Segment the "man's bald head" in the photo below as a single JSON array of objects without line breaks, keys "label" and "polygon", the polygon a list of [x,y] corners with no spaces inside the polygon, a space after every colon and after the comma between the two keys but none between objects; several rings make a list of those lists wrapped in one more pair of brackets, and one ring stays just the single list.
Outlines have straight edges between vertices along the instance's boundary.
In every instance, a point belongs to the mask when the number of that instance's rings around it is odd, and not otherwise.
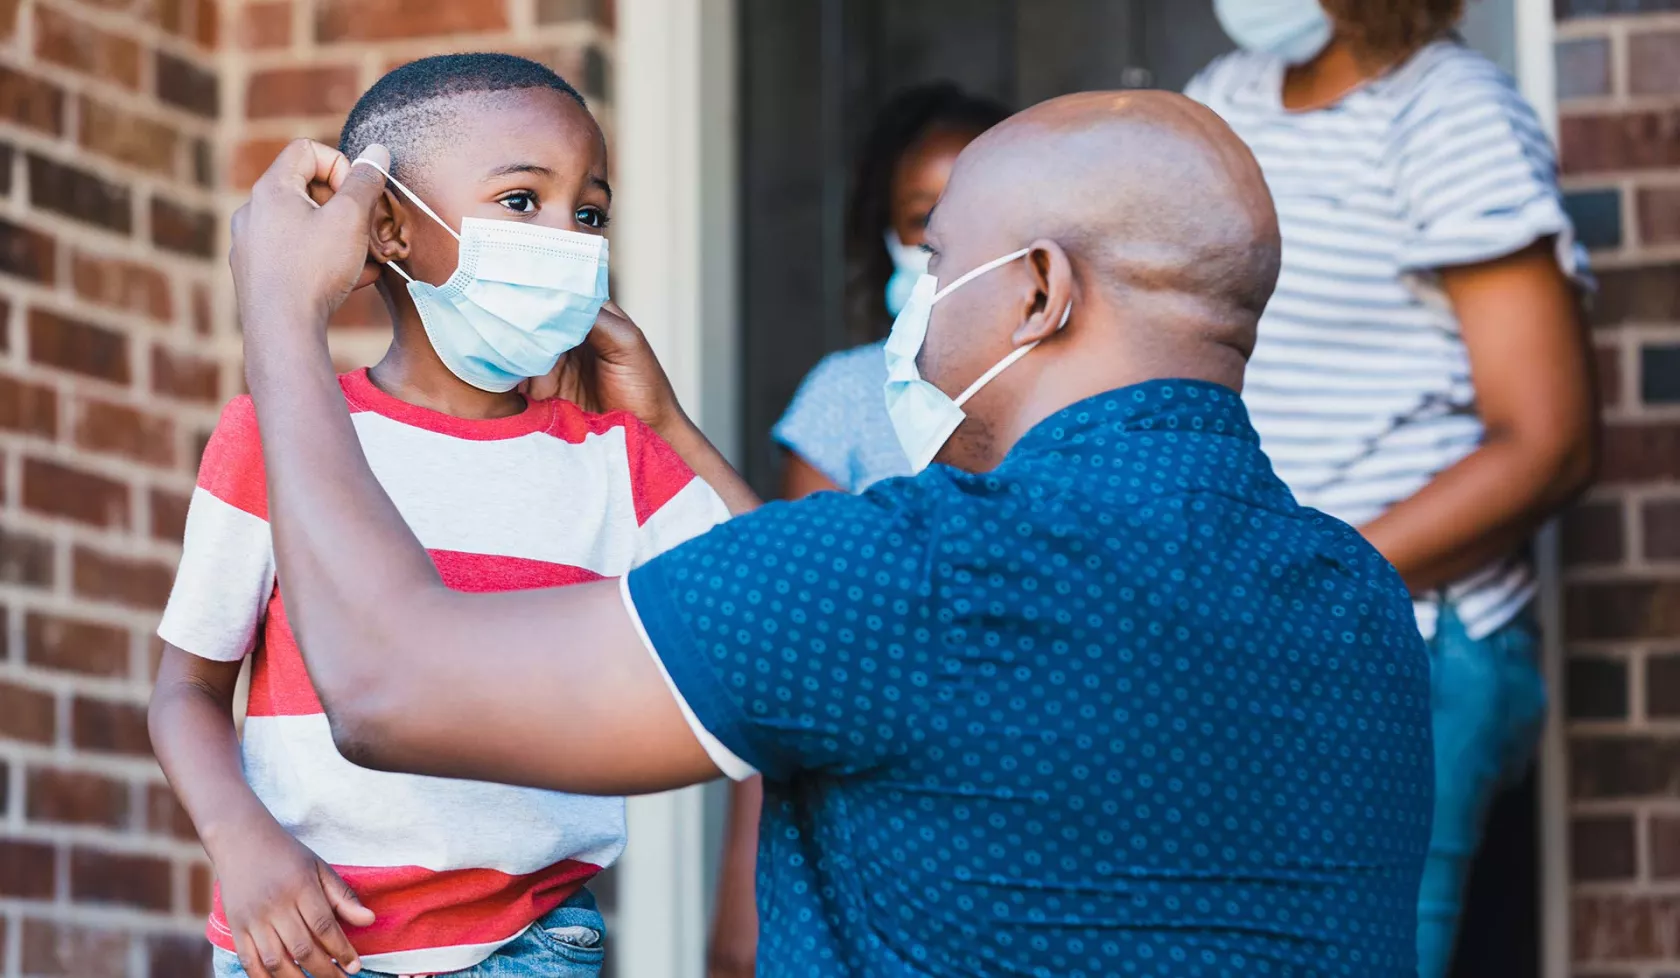
[{"label": "man's bald head", "polygon": [[[1061,372],[1055,354],[1085,360],[1104,349],[1127,363],[1079,363],[1071,368],[1091,375],[1087,384],[1101,384],[1106,369],[1117,382],[1135,382],[1154,376],[1193,376],[1240,386],[1242,365],[1253,348],[1256,324],[1277,283],[1281,247],[1275,209],[1258,165],[1249,150],[1217,115],[1189,99],[1163,92],[1082,93],[1051,100],[1017,114],[980,137],[962,153],[929,227],[933,272],[945,283],[999,255],[1032,246],[1028,259],[977,279],[936,305],[922,362],[924,376],[953,394],[1014,345],[1054,337],[1023,364],[1037,361],[1037,368],[1001,374],[989,402],[1008,407],[998,394],[1025,383]],[[1001,312],[1021,323],[1012,335],[982,335],[971,328]],[[1064,336],[1054,329],[1069,304],[1073,315]],[[1058,274],[1069,278],[1064,297],[1056,295]],[[979,418],[968,434],[983,434],[988,425]]]}]

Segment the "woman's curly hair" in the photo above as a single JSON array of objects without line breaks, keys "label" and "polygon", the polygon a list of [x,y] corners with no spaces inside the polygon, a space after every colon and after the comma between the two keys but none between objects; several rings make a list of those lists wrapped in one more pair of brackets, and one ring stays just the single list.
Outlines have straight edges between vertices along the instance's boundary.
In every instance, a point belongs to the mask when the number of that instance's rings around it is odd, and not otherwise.
[{"label": "woman's curly hair", "polygon": [[1338,29],[1364,58],[1388,61],[1403,59],[1427,44],[1451,33],[1461,20],[1467,0],[1321,0],[1322,6],[1336,24]]}]

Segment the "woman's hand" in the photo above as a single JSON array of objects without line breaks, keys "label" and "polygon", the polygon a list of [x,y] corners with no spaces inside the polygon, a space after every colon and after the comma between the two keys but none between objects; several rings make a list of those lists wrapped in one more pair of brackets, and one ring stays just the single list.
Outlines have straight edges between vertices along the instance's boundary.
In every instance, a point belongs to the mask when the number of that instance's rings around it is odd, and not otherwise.
[{"label": "woman's hand", "polygon": [[585,343],[563,355],[549,375],[528,380],[522,389],[532,399],[563,397],[592,412],[628,411],[657,432],[668,436],[673,428],[688,423],[668,378],[641,329],[614,303],[607,301]]}]

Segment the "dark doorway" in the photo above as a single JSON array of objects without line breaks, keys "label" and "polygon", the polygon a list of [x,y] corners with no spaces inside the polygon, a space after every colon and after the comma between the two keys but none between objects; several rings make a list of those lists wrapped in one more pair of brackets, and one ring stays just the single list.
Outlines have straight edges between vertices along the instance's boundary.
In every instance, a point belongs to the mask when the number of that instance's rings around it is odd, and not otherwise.
[{"label": "dark doorway", "polygon": [[843,213],[851,165],[858,142],[885,100],[903,87],[930,81],[951,81],[1017,108],[1071,91],[1155,86],[1180,88],[1205,61],[1229,47],[1207,4],[1165,0],[741,0],[743,331],[743,453],[747,476],[761,492],[774,492],[781,464],[767,434],[806,372],[825,354],[849,345],[843,322]]},{"label": "dark doorway", "polygon": [[1474,862],[1466,895],[1466,906],[1454,962],[1453,978],[1537,978],[1540,974],[1540,919],[1541,879],[1538,865],[1539,843],[1536,771],[1532,767],[1525,779],[1498,795],[1491,810],[1483,844]]}]

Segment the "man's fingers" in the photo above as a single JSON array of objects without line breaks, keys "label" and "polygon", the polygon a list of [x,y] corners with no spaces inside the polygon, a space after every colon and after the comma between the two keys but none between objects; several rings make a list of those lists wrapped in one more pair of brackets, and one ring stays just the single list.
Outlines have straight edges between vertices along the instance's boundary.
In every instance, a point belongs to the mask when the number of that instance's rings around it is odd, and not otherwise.
[{"label": "man's fingers", "polygon": [[335,186],[333,198],[323,208],[344,207],[353,207],[363,215],[369,214],[384,191],[386,184],[386,174],[390,167],[390,154],[382,145],[372,144],[363,151],[357,160],[366,162],[350,163],[348,171]]},{"label": "man's fingers", "polygon": [[363,927],[371,925],[375,920],[375,914],[362,904],[352,888],[326,863],[317,861],[317,869],[323,891],[335,915],[354,926]]},{"label": "man's fingers", "polygon": [[258,181],[258,187],[266,187],[290,193],[302,193],[307,196],[309,185],[313,183],[331,184],[335,169],[346,167],[349,162],[334,148],[309,139],[297,139],[289,143]]}]

